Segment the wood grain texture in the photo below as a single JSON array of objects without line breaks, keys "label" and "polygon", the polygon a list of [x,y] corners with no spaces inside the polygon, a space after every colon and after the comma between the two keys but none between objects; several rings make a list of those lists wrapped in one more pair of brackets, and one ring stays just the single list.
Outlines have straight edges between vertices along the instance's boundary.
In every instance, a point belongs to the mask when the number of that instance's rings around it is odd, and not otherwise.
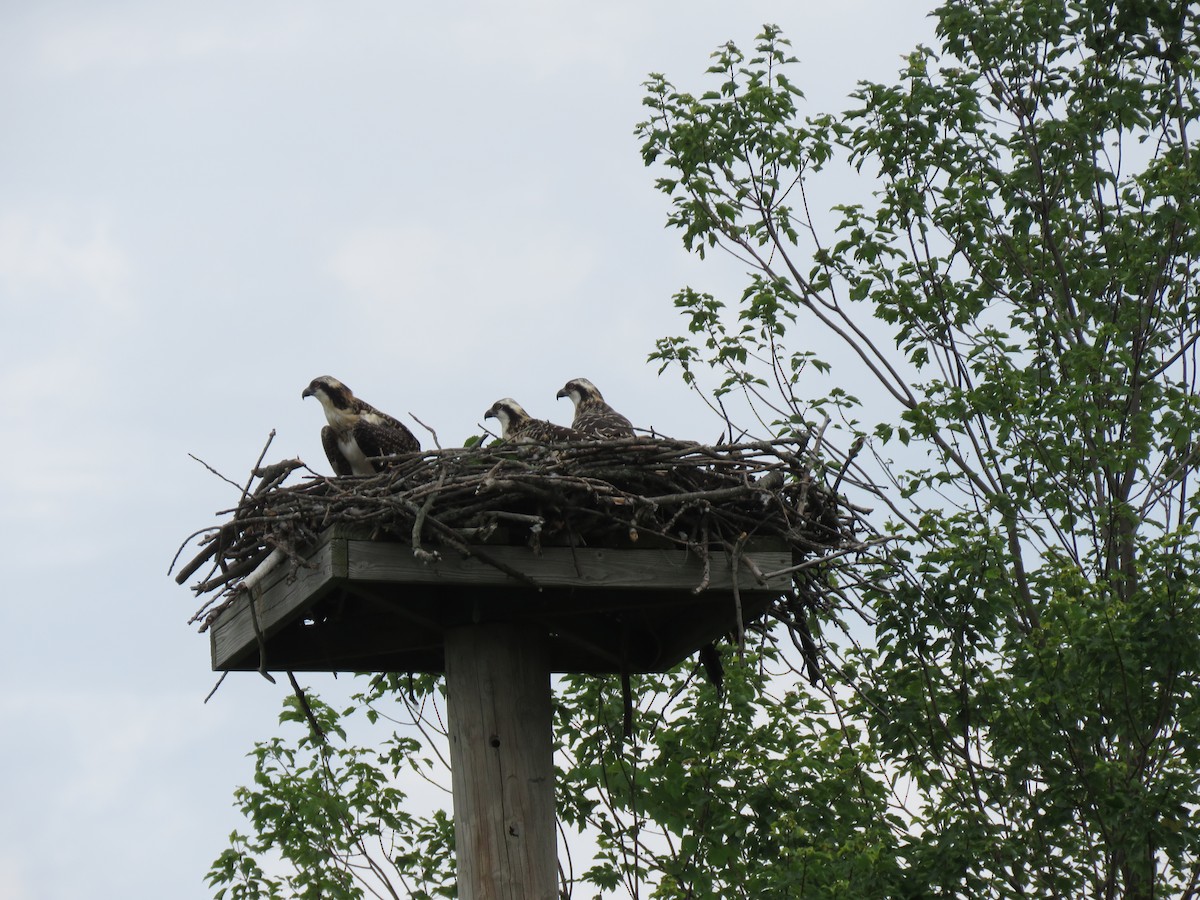
[{"label": "wood grain texture", "polygon": [[333,580],[335,571],[335,555],[339,553],[344,557],[344,541],[335,539],[322,543],[309,558],[310,567],[303,567],[292,578],[292,565],[286,561],[265,577],[259,586],[245,594],[214,622],[210,630],[210,647],[214,671],[230,668],[250,651],[257,657],[257,641],[254,618],[265,639],[269,638],[319,598]]},{"label": "wood grain texture", "polygon": [[554,900],[558,895],[550,680],[546,636],[528,628],[491,624],[452,628],[446,635],[445,653],[459,900]]},{"label": "wood grain texture", "polygon": [[[539,556],[527,547],[489,546],[484,549],[489,556],[529,576],[539,587],[678,590],[690,591],[702,583],[702,563],[695,554],[675,549],[618,550],[599,548],[544,548]],[[427,563],[415,559],[410,548],[402,544],[351,540],[347,542],[349,579],[353,580],[423,584],[512,586],[521,583],[486,562],[447,551],[439,562]],[[731,591],[733,579],[729,558],[717,551],[711,559],[709,590]],[[792,564],[789,551],[756,551],[745,555],[753,559],[762,573],[784,568]],[[788,576],[775,576],[766,587],[756,583],[749,570],[743,569],[738,576],[739,589],[748,592],[757,590],[784,591],[790,583]]]}]

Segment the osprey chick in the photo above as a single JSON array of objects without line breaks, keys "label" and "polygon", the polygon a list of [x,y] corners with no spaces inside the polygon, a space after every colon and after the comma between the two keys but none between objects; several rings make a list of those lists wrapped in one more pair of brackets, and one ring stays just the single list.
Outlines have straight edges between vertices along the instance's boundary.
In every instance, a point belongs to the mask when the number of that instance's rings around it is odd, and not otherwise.
[{"label": "osprey chick", "polygon": [[557,398],[570,397],[576,408],[572,428],[585,435],[594,437],[609,438],[632,436],[634,433],[632,423],[606,403],[598,389],[588,379],[579,378],[569,381],[557,394]]},{"label": "osprey chick", "polygon": [[484,414],[484,418],[497,418],[501,425],[503,439],[521,444],[552,443],[577,439],[581,436],[573,430],[547,421],[533,418],[514,400],[509,397],[496,401]]},{"label": "osprey chick", "polygon": [[370,458],[419,451],[421,445],[408,428],[395,419],[354,396],[348,387],[331,376],[322,376],[313,380],[302,393],[302,398],[316,396],[324,409],[328,424],[321,429],[322,443],[331,466],[338,475],[372,475],[384,468],[381,462],[372,462]]}]

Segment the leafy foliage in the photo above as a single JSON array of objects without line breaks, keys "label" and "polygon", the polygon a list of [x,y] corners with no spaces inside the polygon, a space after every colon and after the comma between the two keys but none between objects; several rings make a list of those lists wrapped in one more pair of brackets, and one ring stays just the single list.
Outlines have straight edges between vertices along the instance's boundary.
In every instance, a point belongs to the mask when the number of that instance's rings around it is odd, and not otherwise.
[{"label": "leafy foliage", "polygon": [[[279,723],[303,729],[300,738],[276,737],[257,744],[252,754],[255,763],[254,786],[238,788],[234,799],[252,827],[253,835],[231,834],[229,848],[214,862],[208,877],[218,900],[285,897],[358,899],[385,888],[393,895],[402,884],[406,896],[419,900],[454,896],[453,825],[441,809],[424,818],[405,811],[406,795],[395,785],[402,775],[426,773],[432,766],[416,738],[391,735],[374,748],[358,747],[348,742],[346,725],[362,716],[374,724],[380,717],[374,706],[381,682],[355,697],[355,704],[340,713],[311,694],[287,698]],[[284,870],[278,875],[267,874],[274,867]]]},{"label": "leafy foliage", "polygon": [[[779,652],[768,644],[757,653],[727,667],[724,697],[682,669],[665,676],[635,678],[634,692],[641,700],[634,743],[624,746],[620,738],[621,700],[616,681],[568,675],[558,691],[559,810],[565,824],[591,828],[601,850],[581,880],[611,890],[622,884],[636,897],[641,878],[656,883],[655,898],[894,896],[899,874],[890,857],[899,823],[889,811],[886,786],[865,774],[863,754],[871,750],[850,741],[823,696],[810,690],[781,664]],[[771,685],[785,680],[789,687],[775,696]]]},{"label": "leafy foliage", "polygon": [[[694,382],[698,364],[715,367],[788,428],[834,405],[844,416],[854,401],[803,399],[803,353],[782,351],[791,322],[823,324],[850,350],[896,413],[869,431],[879,465],[862,476],[892,510],[891,528],[907,540],[861,592],[878,617],[874,645],[848,650],[856,676],[846,711],[877,735],[881,771],[896,771],[919,789],[901,854],[915,881],[955,895],[1138,896],[1195,889],[1200,835],[1191,813],[1197,802],[1197,649],[1195,435],[1197,429],[1196,352],[1197,163],[1190,144],[1196,125],[1196,9],[1192,4],[1030,1],[946,3],[938,12],[942,51],[916,49],[896,85],[863,84],[851,113],[800,122],[785,40],[768,28],[750,60],[730,44],[710,69],[721,87],[694,98],[657,76],[649,84],[652,118],[640,128],[644,157],[671,173],[658,184],[674,201],[672,220],[690,248],[724,247],[751,267],[751,283],[734,308],[688,289],[676,301],[690,317],[690,334],[661,341],[656,358]],[[832,245],[822,244],[806,205],[788,205],[812,174],[836,157],[879,180],[874,203],[841,206]],[[882,455],[889,443],[916,465],[896,465]]]}]

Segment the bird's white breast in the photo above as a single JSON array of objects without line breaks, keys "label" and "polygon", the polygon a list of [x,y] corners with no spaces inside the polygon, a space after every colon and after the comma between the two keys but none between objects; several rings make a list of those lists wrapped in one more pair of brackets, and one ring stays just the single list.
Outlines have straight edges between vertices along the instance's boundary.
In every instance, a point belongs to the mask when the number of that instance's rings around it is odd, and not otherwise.
[{"label": "bird's white breast", "polygon": [[361,449],[351,434],[339,434],[337,439],[338,447],[350,465],[353,473],[357,475],[375,475],[375,469]]},{"label": "bird's white breast", "polygon": [[356,418],[353,413],[339,409],[322,397],[322,403],[327,420],[330,426],[334,428],[339,434],[344,432],[353,426],[356,422]]}]

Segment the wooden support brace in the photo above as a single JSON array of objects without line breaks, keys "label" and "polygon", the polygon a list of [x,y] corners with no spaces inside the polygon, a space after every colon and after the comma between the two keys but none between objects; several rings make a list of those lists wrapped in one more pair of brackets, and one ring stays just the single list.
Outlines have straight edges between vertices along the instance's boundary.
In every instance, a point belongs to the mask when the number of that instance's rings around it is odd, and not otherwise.
[{"label": "wooden support brace", "polygon": [[528,627],[489,623],[451,629],[446,635],[445,651],[459,900],[555,900],[558,895],[550,675],[546,635]]}]

